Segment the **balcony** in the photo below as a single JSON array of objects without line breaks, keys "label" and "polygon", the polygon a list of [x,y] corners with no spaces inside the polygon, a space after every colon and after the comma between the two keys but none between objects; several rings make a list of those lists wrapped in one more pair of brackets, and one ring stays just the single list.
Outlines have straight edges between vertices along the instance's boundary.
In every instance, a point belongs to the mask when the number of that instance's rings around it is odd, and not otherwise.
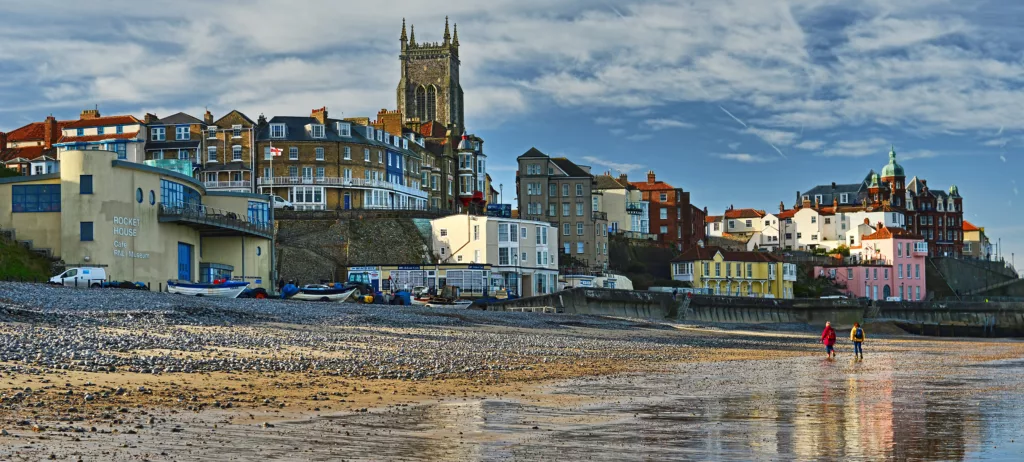
[{"label": "balcony", "polygon": [[245,180],[243,181],[204,181],[204,186],[208,189],[251,189],[251,181]]},{"label": "balcony", "polygon": [[592,219],[595,221],[603,221],[601,220],[607,221],[607,213],[605,212],[594,211],[593,213],[592,211]]},{"label": "balcony", "polygon": [[269,239],[273,239],[273,224],[266,222],[250,221],[247,216],[241,216],[234,212],[211,208],[203,205],[177,202],[179,203],[160,203],[158,211],[158,218],[160,222],[167,222],[178,223],[198,230],[202,236],[216,237],[227,236],[250,235]]},{"label": "balcony", "polygon": [[641,202],[626,202],[626,213],[633,215],[642,215],[644,210],[643,203]]},{"label": "balcony", "polygon": [[693,282],[694,280],[694,276],[691,272],[690,274],[677,274],[673,275],[672,279],[676,281],[687,282]]},{"label": "balcony", "polygon": [[402,193],[419,198],[427,198],[427,193],[419,189],[381,180],[370,180],[358,178],[334,177],[292,177],[260,177],[257,182],[257,186],[264,187],[275,186],[308,185],[338,188],[371,189],[383,189]]},{"label": "balcony", "polygon": [[926,256],[928,255],[928,244],[925,242],[919,242],[915,243],[913,249],[912,248],[913,255],[917,255]]}]

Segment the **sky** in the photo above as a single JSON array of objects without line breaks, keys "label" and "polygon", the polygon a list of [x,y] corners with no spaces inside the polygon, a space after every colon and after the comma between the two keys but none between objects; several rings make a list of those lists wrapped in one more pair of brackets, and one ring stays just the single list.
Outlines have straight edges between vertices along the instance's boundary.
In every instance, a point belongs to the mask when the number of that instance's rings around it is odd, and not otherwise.
[{"label": "sky", "polygon": [[819,184],[855,182],[885,165],[891,144],[909,176],[925,177],[933,189],[957,185],[964,198],[964,218],[984,228],[994,241],[1002,237],[1003,255],[1020,254],[1024,265],[1024,200],[1018,193],[1024,182],[1024,2],[1017,0],[648,0],[518,0],[382,1],[371,4],[336,1],[201,1],[149,2],[110,0],[101,3],[40,0],[0,4],[0,130],[8,131],[51,114],[65,120],[96,104],[103,114],[166,115],[181,111],[200,116],[207,107],[218,117],[235,108],[251,115],[304,115],[324,105],[334,117],[374,116],[380,108],[394,109],[399,70],[399,38],[402,19],[415,26],[417,41],[440,41],[446,15],[458,28],[468,130],[484,138],[489,172],[504,189],[503,202],[514,203],[515,158],[531,148],[638,180],[653,168],[659,179],[691,192],[692,201],[715,215],[731,205],[777,211],[780,202],[792,207],[797,192]]}]

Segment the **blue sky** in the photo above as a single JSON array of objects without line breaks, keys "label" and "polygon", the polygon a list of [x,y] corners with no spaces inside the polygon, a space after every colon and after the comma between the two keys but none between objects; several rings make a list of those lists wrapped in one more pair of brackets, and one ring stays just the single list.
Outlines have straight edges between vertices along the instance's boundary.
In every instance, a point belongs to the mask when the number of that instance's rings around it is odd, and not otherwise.
[{"label": "blue sky", "polygon": [[965,199],[965,218],[1003,239],[1004,253],[1024,253],[1022,207],[1024,128],[1024,1],[884,0],[733,0],[593,1],[589,0],[385,1],[370,5],[314,0],[293,7],[277,1],[176,2],[143,6],[135,1],[109,0],[98,6],[75,2],[39,0],[0,7],[0,131],[46,117],[71,118],[97,103],[103,113],[202,113],[207,106],[218,116],[236,107],[250,115],[302,115],[326,105],[334,116],[373,116],[380,108],[394,108],[398,71],[398,39],[402,17],[415,26],[418,41],[440,41],[446,14],[459,25],[468,129],[484,137],[492,177],[513,191],[515,157],[532,146],[592,166],[596,172],[611,170],[638,178],[653,167],[660,178],[692,192],[693,201],[716,214],[730,205],[776,210],[780,200],[791,206],[797,191],[822,183],[856,181],[885,164],[892,143],[909,174],[928,179],[932,188],[957,185]]}]

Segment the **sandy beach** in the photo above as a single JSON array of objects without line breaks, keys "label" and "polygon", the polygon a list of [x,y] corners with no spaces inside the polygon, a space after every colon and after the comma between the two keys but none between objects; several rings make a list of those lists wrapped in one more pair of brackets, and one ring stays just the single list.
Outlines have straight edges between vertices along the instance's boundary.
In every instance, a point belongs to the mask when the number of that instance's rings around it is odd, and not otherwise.
[{"label": "sandy beach", "polygon": [[[366,460],[548,460],[570,450],[580,460],[707,458],[744,460],[781,458],[814,460],[817,453],[867,460],[910,454],[921,460],[967,459],[993,436],[985,425],[1012,415],[985,411],[980,404],[1014,397],[1024,345],[1015,341],[915,338],[885,327],[880,339],[870,329],[865,361],[856,361],[841,347],[837,360],[826,362],[815,332],[793,326],[786,330],[749,330],[588,317],[246,300],[214,301],[128,291],[86,291],[4,283],[0,289],[0,459],[9,460]],[[921,419],[909,416],[920,406],[902,398],[916,394],[930,405],[938,395],[979,428],[920,446],[901,446],[900,428]],[[855,424],[859,434],[834,440]],[[942,409],[923,410],[924,423]]]}]

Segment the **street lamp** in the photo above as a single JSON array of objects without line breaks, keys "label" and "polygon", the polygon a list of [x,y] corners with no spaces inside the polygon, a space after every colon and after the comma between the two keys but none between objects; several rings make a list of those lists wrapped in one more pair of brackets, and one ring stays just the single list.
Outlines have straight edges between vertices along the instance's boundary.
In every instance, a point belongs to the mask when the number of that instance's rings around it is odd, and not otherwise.
[{"label": "street lamp", "polygon": [[503,195],[503,184],[499,184],[499,204],[503,203],[502,197]]}]

